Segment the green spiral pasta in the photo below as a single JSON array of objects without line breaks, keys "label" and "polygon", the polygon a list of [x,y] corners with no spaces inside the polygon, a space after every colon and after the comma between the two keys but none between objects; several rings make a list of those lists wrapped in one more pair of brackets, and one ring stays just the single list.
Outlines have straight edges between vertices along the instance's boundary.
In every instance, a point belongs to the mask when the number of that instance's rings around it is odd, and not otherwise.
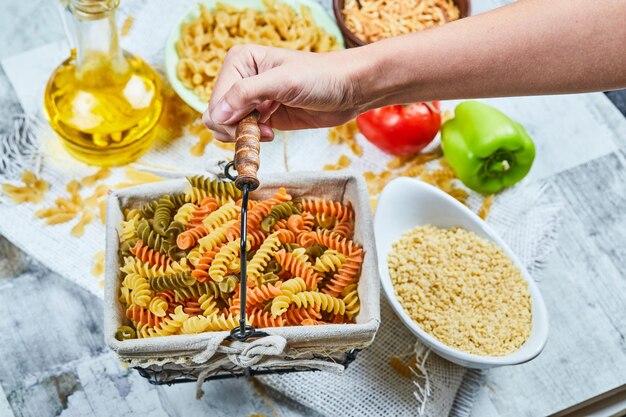
[{"label": "green spiral pasta", "polygon": [[285,219],[294,214],[301,214],[301,210],[296,207],[291,201],[287,201],[278,204],[272,207],[269,215],[262,220],[261,225],[262,230],[268,233],[272,231],[278,220]]},{"label": "green spiral pasta", "polygon": [[185,226],[183,223],[176,221],[172,221],[168,227],[165,232],[165,234],[168,240],[173,244],[176,240],[179,234],[186,230]]},{"label": "green spiral pasta", "polygon": [[136,338],[136,333],[135,331],[132,327],[124,325],[124,326],[119,326],[115,334],[115,338],[119,341],[127,340]]},{"label": "green spiral pasta", "polygon": [[131,248],[135,247],[136,243],[137,243],[137,239],[129,239],[131,240],[126,240],[120,244],[120,253],[124,256],[131,256],[132,254],[130,250]]},{"label": "green spiral pasta", "polygon": [[222,293],[232,293],[235,289],[239,282],[239,278],[237,275],[231,274],[225,276],[223,281],[219,282],[218,285],[219,288]]},{"label": "green spiral pasta", "polygon": [[172,221],[174,215],[178,207],[177,207],[173,198],[169,195],[165,195],[159,199],[156,208],[154,212],[154,217],[153,228],[155,232],[162,236],[167,237],[166,230]]},{"label": "green spiral pasta", "polygon": [[188,182],[195,188],[203,190],[213,197],[226,197],[235,200],[241,198],[241,191],[237,188],[233,182],[225,182],[218,180],[214,180],[201,176],[192,176],[187,178]]},{"label": "green spiral pasta", "polygon": [[183,272],[179,273],[170,275],[166,275],[150,279],[150,286],[153,290],[158,292],[188,287],[192,285],[196,282],[189,272]]},{"label": "green spiral pasta", "polygon": [[144,219],[149,219],[153,218],[156,209],[158,204],[158,200],[154,200],[147,203],[139,210]]},{"label": "green spiral pasta", "polygon": [[305,249],[306,254],[311,258],[316,258],[320,257],[325,251],[327,249],[323,246],[319,244],[315,244],[311,246],[306,248]]},{"label": "green spiral pasta", "polygon": [[155,232],[148,221],[144,219],[138,223],[137,232],[138,237],[147,245],[151,248],[170,257],[175,260],[179,260],[185,256],[185,252],[178,249],[177,246],[162,236]]},{"label": "green spiral pasta", "polygon": [[210,281],[203,282],[198,282],[188,287],[183,287],[175,289],[174,288],[175,298],[178,302],[192,297],[199,297],[205,294],[210,295],[217,299],[218,298],[224,299],[228,297],[231,293],[222,292],[216,282]]}]

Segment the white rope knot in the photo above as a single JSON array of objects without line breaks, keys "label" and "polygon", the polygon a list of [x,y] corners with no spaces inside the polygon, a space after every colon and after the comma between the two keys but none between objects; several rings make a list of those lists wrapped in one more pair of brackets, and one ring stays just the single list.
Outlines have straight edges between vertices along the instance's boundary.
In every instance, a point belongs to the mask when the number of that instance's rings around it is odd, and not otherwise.
[{"label": "white rope knot", "polygon": [[227,347],[222,347],[232,363],[242,368],[250,367],[258,363],[266,356],[276,356],[282,354],[287,344],[285,337],[274,335],[265,337],[249,342],[244,342],[234,341]]}]

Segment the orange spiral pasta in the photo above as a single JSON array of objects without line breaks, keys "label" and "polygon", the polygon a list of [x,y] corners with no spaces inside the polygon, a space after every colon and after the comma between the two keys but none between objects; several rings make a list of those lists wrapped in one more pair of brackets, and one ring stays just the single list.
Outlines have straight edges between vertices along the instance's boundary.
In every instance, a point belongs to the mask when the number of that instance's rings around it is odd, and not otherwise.
[{"label": "orange spiral pasta", "polygon": [[311,247],[317,244],[316,232],[312,232],[304,231],[297,234],[296,238],[296,242],[301,246],[307,248]]},{"label": "orange spiral pasta", "polygon": [[279,241],[283,244],[291,243],[295,243],[296,241],[296,237],[295,233],[290,230],[286,229],[274,229],[276,230]]},{"label": "orange spiral pasta", "polygon": [[303,307],[299,308],[295,306],[291,306],[284,314],[288,324],[291,325],[298,325],[302,323],[302,321],[307,319],[320,320],[322,316],[319,311],[319,307],[315,306]]},{"label": "orange spiral pasta", "polygon": [[192,212],[192,216],[187,224],[187,228],[191,229],[201,224],[204,219],[210,214],[218,208],[218,204],[217,200],[213,197],[205,197],[200,203],[197,209]]},{"label": "orange spiral pasta", "polygon": [[271,284],[271,283],[258,286],[259,287],[250,288],[247,293],[247,300],[252,304],[261,304],[281,294],[280,288],[281,282],[279,282],[275,285]]},{"label": "orange spiral pasta", "polygon": [[303,210],[314,214],[321,214],[334,217],[339,222],[354,219],[354,213],[350,204],[344,205],[338,202],[319,198],[313,199],[302,199],[302,206]]},{"label": "orange spiral pasta", "polygon": [[287,324],[285,319],[281,316],[276,317],[272,317],[271,313],[263,310],[264,309],[253,309],[249,315],[252,322],[252,325],[258,328],[281,327],[285,326]]},{"label": "orange spiral pasta", "polygon": [[164,268],[169,267],[171,263],[171,259],[164,254],[158,252],[143,244],[143,242],[140,238],[136,243],[135,246],[130,249],[131,254],[141,261],[147,263],[151,266],[155,266],[158,268]]},{"label": "orange spiral pasta", "polygon": [[266,238],[267,238],[267,234],[263,231],[259,229],[257,230],[251,230],[247,232],[247,236],[250,243],[251,249],[254,250],[258,249]]},{"label": "orange spiral pasta", "polygon": [[317,230],[314,235],[313,235],[317,243],[342,253],[347,256],[350,256],[354,254],[362,254],[363,251],[361,247],[352,241],[333,234],[330,230]]},{"label": "orange spiral pasta", "polygon": [[291,231],[296,234],[303,232],[307,232],[311,231],[314,224],[314,216],[307,212],[303,212],[301,215],[295,214],[291,216],[287,219],[287,228]]},{"label": "orange spiral pasta", "polygon": [[332,232],[344,238],[351,239],[353,235],[354,231],[354,222],[351,220],[339,221],[333,228]]},{"label": "orange spiral pasta", "polygon": [[152,327],[159,324],[163,319],[155,315],[148,310],[137,305],[133,304],[127,308],[126,313],[127,318],[131,320],[135,325],[142,324],[146,324]]},{"label": "orange spiral pasta", "polygon": [[358,278],[363,259],[363,255],[359,253],[348,257],[339,269],[333,276],[330,281],[322,290],[322,292],[335,297],[339,295],[347,286],[356,282]]},{"label": "orange spiral pasta", "polygon": [[192,298],[185,300],[181,303],[183,307],[183,311],[187,314],[191,316],[193,316],[204,313],[202,307],[201,309],[201,304],[198,300],[198,297],[192,297]]},{"label": "orange spiral pasta", "polygon": [[[319,198],[307,198],[303,201],[294,201],[283,187],[266,200],[249,200],[247,254],[247,305],[241,306],[240,288],[241,272],[240,246],[241,194],[232,182],[226,183],[201,177],[190,177],[192,187],[186,193],[160,197],[150,202],[131,201],[131,206],[122,208],[132,213],[132,224],[126,220],[126,229],[120,236],[121,259],[119,300],[127,315],[115,334],[118,340],[230,330],[238,326],[241,314],[246,315],[246,322],[258,328],[289,326],[353,323],[360,311],[359,288],[358,281],[364,257],[363,248],[352,240],[355,224],[354,213],[350,204]],[[153,227],[158,213],[160,232]]]},{"label": "orange spiral pasta", "polygon": [[202,223],[196,226],[181,233],[177,236],[176,243],[179,249],[185,250],[193,247],[199,239],[207,235],[209,231]]},{"label": "orange spiral pasta", "polygon": [[320,320],[316,320],[311,318],[306,318],[308,319],[304,319],[300,324],[301,325],[307,326],[308,325],[321,325],[328,324],[325,322]]},{"label": "orange spiral pasta", "polygon": [[303,262],[303,260],[282,249],[274,254],[274,256],[278,262],[286,271],[290,272],[293,276],[302,278],[306,285],[307,289],[316,290],[318,283],[323,279],[313,269],[311,264],[307,262]]},{"label": "orange spiral pasta", "polygon": [[215,257],[223,245],[219,245],[211,251],[207,252],[201,257],[193,270],[192,269],[191,275],[199,282],[204,282],[209,279],[209,275],[208,271]]}]

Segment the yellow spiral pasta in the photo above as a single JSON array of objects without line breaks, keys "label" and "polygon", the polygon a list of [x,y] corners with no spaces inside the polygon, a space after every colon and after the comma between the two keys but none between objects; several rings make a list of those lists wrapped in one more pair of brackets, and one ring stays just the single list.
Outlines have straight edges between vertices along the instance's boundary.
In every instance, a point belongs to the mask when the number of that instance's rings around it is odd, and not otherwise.
[{"label": "yellow spiral pasta", "polygon": [[360,303],[358,295],[358,284],[354,283],[349,285],[344,288],[341,294],[341,298],[345,304],[345,311],[348,317],[352,320],[359,313],[360,309]]},{"label": "yellow spiral pasta", "polygon": [[203,220],[203,224],[207,229],[210,232],[214,231],[220,226],[232,220],[236,220],[240,214],[241,208],[233,202],[228,203],[223,205],[215,211],[211,213]]},{"label": "yellow spiral pasta", "polygon": [[168,304],[166,300],[160,297],[156,296],[150,301],[148,308],[150,312],[159,317],[164,317],[166,314],[168,308]]},{"label": "yellow spiral pasta", "polygon": [[210,317],[218,314],[219,310],[217,303],[213,295],[206,293],[201,296],[198,300],[201,306],[203,312],[202,314],[206,317]]},{"label": "yellow spiral pasta", "polygon": [[281,244],[279,237],[278,238],[279,232],[275,232],[266,238],[263,243],[256,252],[254,256],[247,265],[248,278],[256,283],[263,272],[263,271],[272,257],[272,253],[276,252],[280,248]]},{"label": "yellow spiral pasta", "polygon": [[321,256],[316,259],[315,265],[313,269],[321,273],[333,272],[337,271],[346,260],[346,256],[332,249],[330,250],[326,250]]},{"label": "yellow spiral pasta", "polygon": [[312,291],[305,291],[294,294],[289,297],[291,301],[298,307],[319,306],[321,310],[338,315],[343,315],[345,312],[345,305],[344,301],[326,294]]},{"label": "yellow spiral pasta", "polygon": [[227,241],[227,231],[238,221],[233,220],[225,223],[198,241],[200,251],[203,253],[209,252],[220,244]]},{"label": "yellow spiral pasta", "polygon": [[209,270],[209,276],[216,282],[221,282],[224,278],[228,271],[228,264],[232,263],[239,256],[240,250],[240,239],[237,239],[223,246],[215,257]]},{"label": "yellow spiral pasta", "polygon": [[190,221],[193,216],[194,211],[198,208],[194,203],[185,203],[178,209],[174,217],[174,221],[180,222],[185,225]]}]

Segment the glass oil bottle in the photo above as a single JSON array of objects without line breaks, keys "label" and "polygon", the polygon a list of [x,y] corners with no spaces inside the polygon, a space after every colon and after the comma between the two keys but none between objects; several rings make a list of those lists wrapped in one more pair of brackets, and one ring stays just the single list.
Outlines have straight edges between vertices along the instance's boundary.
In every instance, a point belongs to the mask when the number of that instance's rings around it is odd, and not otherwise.
[{"label": "glass oil bottle", "polygon": [[75,41],[69,58],[56,68],[49,80],[44,94],[44,106],[47,117],[52,127],[60,137],[64,146],[73,157],[87,164],[102,166],[116,166],[131,162],[147,151],[153,142],[157,125],[163,109],[163,102],[161,80],[158,74],[140,58],[120,48],[115,17],[119,0],[69,0],[68,8],[70,12]]}]

